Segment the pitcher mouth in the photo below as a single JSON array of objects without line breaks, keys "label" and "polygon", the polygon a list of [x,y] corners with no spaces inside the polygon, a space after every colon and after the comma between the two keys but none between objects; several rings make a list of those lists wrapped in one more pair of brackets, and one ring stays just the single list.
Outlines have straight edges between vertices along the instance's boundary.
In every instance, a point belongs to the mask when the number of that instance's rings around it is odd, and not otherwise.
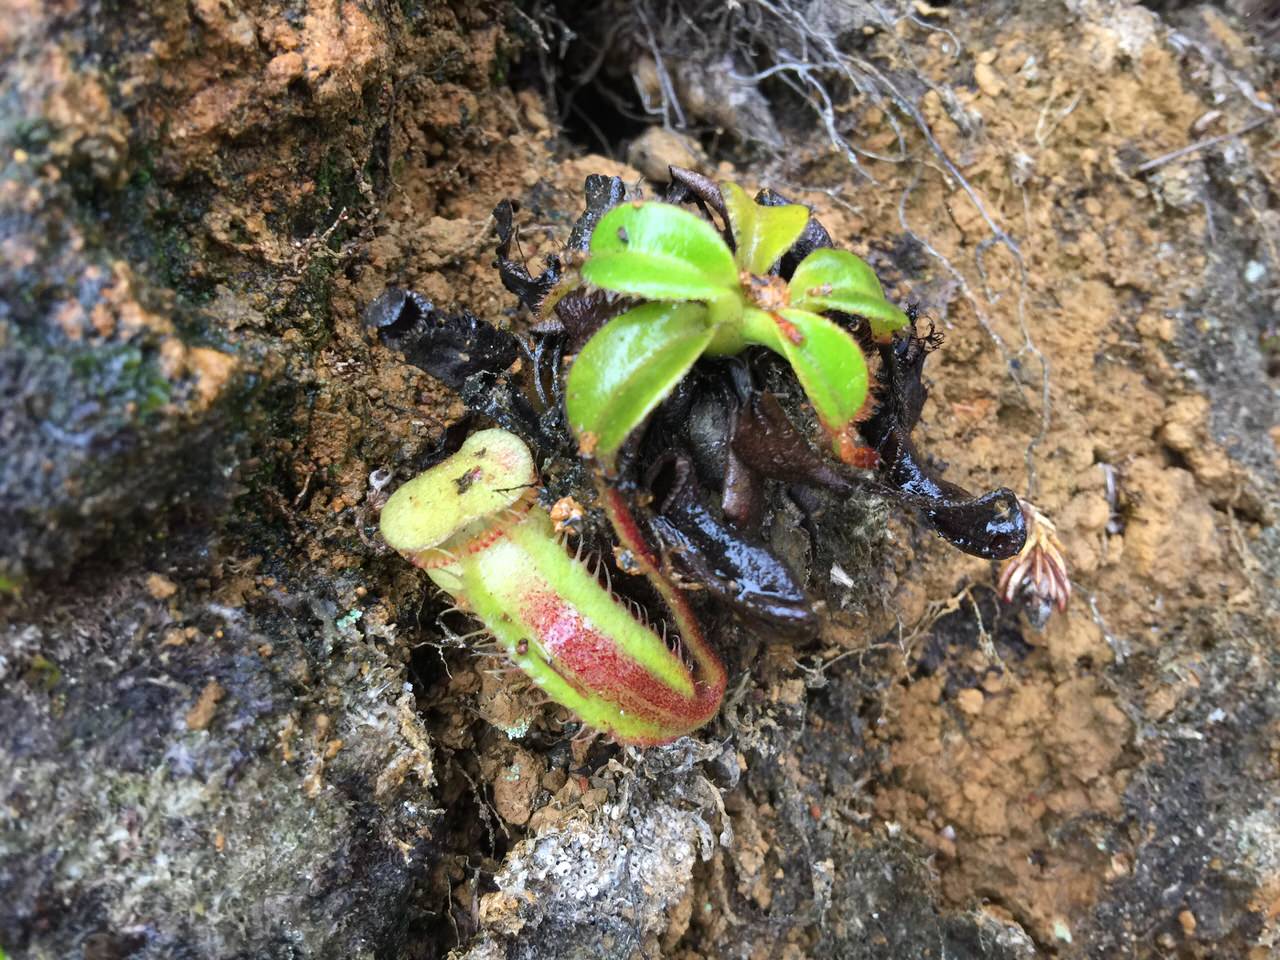
[{"label": "pitcher mouth", "polygon": [[537,491],[534,486],[526,490],[500,514],[487,517],[473,522],[442,544],[411,553],[408,558],[415,566],[425,570],[437,569],[455,564],[463,557],[483,551],[508,535],[517,525],[525,520],[531,508],[537,501]]},{"label": "pitcher mouth", "polygon": [[451,457],[402,485],[383,506],[379,524],[386,542],[416,565],[427,570],[448,566],[495,543],[526,517],[537,498],[539,479],[537,466],[527,445],[514,435],[496,428],[473,433]]}]

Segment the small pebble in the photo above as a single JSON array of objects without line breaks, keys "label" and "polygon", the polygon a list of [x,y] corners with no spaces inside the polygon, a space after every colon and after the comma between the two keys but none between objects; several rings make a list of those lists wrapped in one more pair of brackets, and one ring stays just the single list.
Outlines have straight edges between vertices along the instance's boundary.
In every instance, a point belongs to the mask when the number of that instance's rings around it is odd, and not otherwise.
[{"label": "small pebble", "polygon": [[146,587],[151,596],[158,600],[167,600],[177,592],[177,587],[169,578],[157,573],[151,573],[146,580]]},{"label": "small pebble", "polygon": [[981,691],[975,688],[967,688],[959,692],[956,697],[957,704],[962,711],[969,715],[974,716],[982,712],[984,701],[984,697]]},{"label": "small pebble", "polygon": [[982,93],[989,97],[996,98],[1002,95],[1006,86],[994,68],[985,63],[980,63],[975,66],[974,73],[975,80]]}]

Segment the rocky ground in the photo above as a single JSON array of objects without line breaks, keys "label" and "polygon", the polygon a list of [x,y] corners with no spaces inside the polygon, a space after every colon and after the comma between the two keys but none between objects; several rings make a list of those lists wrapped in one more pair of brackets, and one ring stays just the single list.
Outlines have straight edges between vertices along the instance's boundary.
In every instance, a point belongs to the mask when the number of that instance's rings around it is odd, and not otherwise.
[{"label": "rocky ground", "polygon": [[[591,5],[193,0],[139,5],[11,0],[0,25],[0,700],[0,947],[9,958],[85,958],[772,957],[1270,957],[1280,950],[1280,535],[1277,531],[1280,345],[1280,43],[1265,4],[806,4],[803,21],[840,40],[841,61],[805,75],[786,31],[733,55],[779,66],[770,81],[737,86],[714,44],[780,8],[748,0],[729,24],[667,16],[662,4],[589,12]],[[361,311],[390,283],[515,327],[525,322],[493,272],[492,205],[519,199],[522,249],[531,263],[563,242],[588,172],[658,178],[669,161],[790,193],[811,204],[839,241],[872,262],[893,299],[916,302],[945,334],[919,439],[952,479],[977,488],[1009,483],[1055,518],[1072,563],[1074,598],[1044,626],[995,598],[993,565],[962,556],[878,500],[850,504],[808,575],[830,613],[819,644],[795,646],[714,623],[733,676],[722,716],[697,737],[645,752],[572,740],[562,717],[446,635],[426,581],[377,541],[371,472],[406,476],[463,410],[458,399],[372,341]]]}]

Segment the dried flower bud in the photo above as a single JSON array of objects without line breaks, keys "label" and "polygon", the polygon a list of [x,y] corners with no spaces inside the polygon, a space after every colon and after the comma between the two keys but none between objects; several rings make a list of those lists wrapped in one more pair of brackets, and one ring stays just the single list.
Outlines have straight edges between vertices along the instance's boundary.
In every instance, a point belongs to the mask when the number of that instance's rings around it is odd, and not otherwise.
[{"label": "dried flower bud", "polygon": [[1071,594],[1071,585],[1061,543],[1057,538],[1055,525],[1026,500],[1019,499],[1018,503],[1026,521],[1027,535],[1022,550],[1003,564],[998,583],[998,590],[1005,602],[1013,603],[1017,597],[1023,596],[1037,605],[1031,614],[1038,624],[1045,622],[1055,606],[1060,611],[1065,609]]}]

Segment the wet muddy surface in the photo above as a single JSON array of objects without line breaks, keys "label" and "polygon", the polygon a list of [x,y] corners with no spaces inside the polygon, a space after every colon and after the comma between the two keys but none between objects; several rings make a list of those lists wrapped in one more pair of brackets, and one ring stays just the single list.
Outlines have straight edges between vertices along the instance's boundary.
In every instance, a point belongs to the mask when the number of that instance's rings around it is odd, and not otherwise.
[{"label": "wet muddy surface", "polygon": [[[769,26],[768,4],[748,3],[730,26],[633,4],[593,16],[574,5],[175,2],[120,9],[68,2],[20,7],[0,30],[4,58],[0,300],[0,945],[9,957],[809,957],[1270,957],[1280,940],[1277,452],[1280,237],[1277,42],[1264,4],[1138,6],[1089,0],[1051,5],[814,5],[851,73],[820,71],[831,114],[794,63],[798,38],[777,29],[725,67],[718,44]],[[720,716],[691,739],[644,752],[579,737],[574,719],[458,636],[474,628],[377,537],[377,509],[388,491],[433,461],[469,414],[461,396],[378,341],[365,312],[391,286],[521,335],[531,322],[496,270],[499,201],[517,201],[511,257],[537,275],[568,240],[589,174],[660,196],[670,162],[807,202],[836,243],[870,262],[894,302],[911,305],[943,336],[923,372],[929,394],[913,438],[928,474],[978,492],[1008,486],[1053,519],[1071,571],[1071,602],[1053,613],[997,597],[998,563],[956,551],[918,515],[873,489],[831,499],[816,526],[773,487],[760,539],[817,602],[817,635],[800,639],[705,596],[697,607],[730,675]],[[803,425],[804,406],[775,378],[784,411]]]}]

